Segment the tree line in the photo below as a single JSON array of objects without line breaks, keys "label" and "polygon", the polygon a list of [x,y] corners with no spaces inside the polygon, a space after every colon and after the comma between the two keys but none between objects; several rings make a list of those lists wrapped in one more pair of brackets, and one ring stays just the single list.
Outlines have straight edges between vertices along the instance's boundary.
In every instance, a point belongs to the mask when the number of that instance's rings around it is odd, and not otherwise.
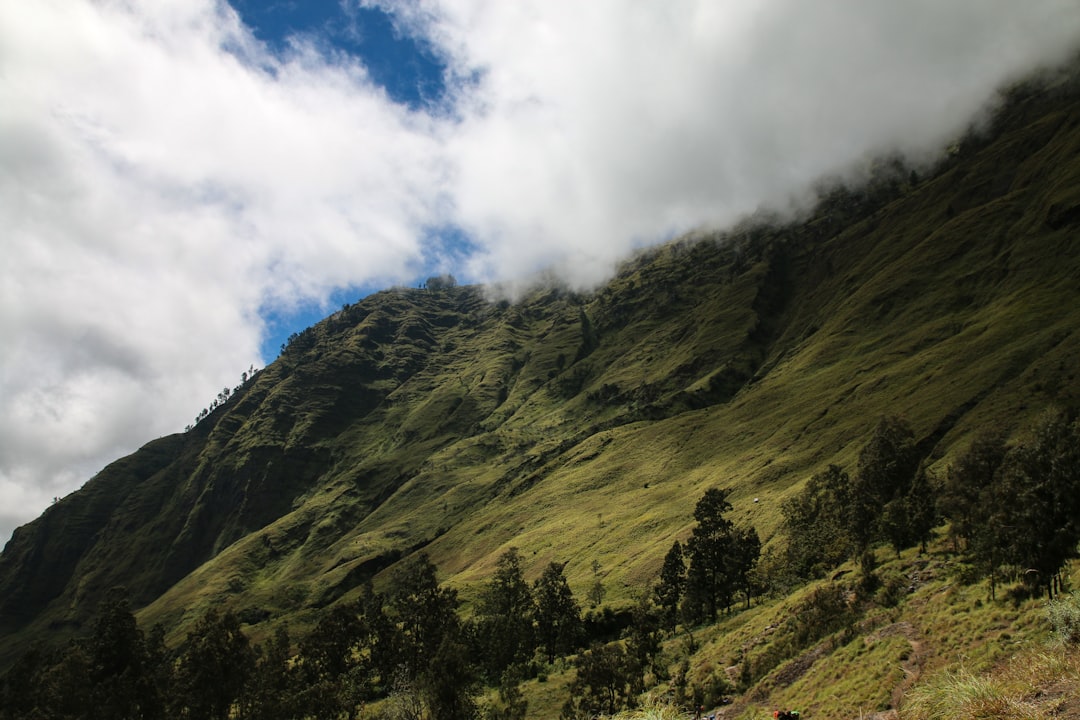
[{"label": "tree line", "polygon": [[919,545],[923,552],[936,527],[946,520],[953,547],[970,564],[976,575],[989,578],[992,597],[999,581],[1006,578],[1021,580],[1032,592],[1044,592],[1051,598],[1062,587],[1062,570],[1068,560],[1076,557],[1080,536],[1080,421],[1063,411],[1047,411],[1010,446],[1003,431],[984,431],[948,466],[942,477],[931,477],[909,424],[897,417],[882,418],[859,455],[854,475],[833,464],[811,478],[801,492],[783,506],[784,524],[789,543],[777,568],[797,580],[816,578],[848,559],[858,560],[865,574],[873,573],[872,547],[886,542],[897,552]]},{"label": "tree line", "polygon": [[760,584],[755,581],[755,571],[761,552],[761,543],[755,528],[738,528],[726,515],[732,510],[727,489],[711,488],[696,503],[693,515],[696,522],[686,543],[676,540],[666,556],[659,575],[650,592],[641,594],[631,612],[630,622],[620,642],[603,644],[595,643],[575,659],[577,672],[570,686],[570,696],[561,713],[565,720],[581,720],[614,714],[635,705],[637,698],[650,684],[670,679],[676,702],[698,705],[705,699],[705,690],[689,686],[686,667],[679,671],[677,677],[669,677],[668,664],[660,653],[662,640],[676,631],[679,622],[688,627],[713,622],[721,612],[731,613],[737,601],[745,601],[748,607]]},{"label": "tree line", "polygon": [[[86,718],[148,720],[159,718],[269,720],[354,718],[377,702],[379,718],[521,720],[527,708],[519,686],[524,679],[541,678],[557,660],[574,655],[578,671],[562,715],[567,718],[591,717],[632,705],[650,674],[664,674],[656,661],[667,617],[662,602],[670,602],[672,589],[642,594],[637,606],[621,615],[608,607],[584,613],[567,582],[562,563],[550,562],[534,582],[526,582],[520,553],[513,547],[499,557],[493,574],[481,587],[470,617],[462,618],[457,592],[438,583],[436,568],[422,552],[402,562],[381,593],[366,585],[357,599],[328,608],[316,626],[296,643],[283,625],[261,645],[249,641],[236,614],[212,609],[195,622],[179,649],[167,650],[160,625],[145,633],[138,627],[123,590],[113,590],[103,603],[89,635],[56,650],[32,647],[7,671],[0,686],[0,717],[5,720]],[[687,544],[688,566],[678,583],[687,618],[705,621],[730,604],[738,591],[750,598],[743,564],[733,563],[729,555],[747,537],[759,548],[755,531],[739,532],[722,515],[730,509],[726,491],[709,490],[694,509],[698,524]],[[589,594],[599,602],[599,565],[593,563],[594,583]]]},{"label": "tree line", "polygon": [[185,427],[185,432],[189,432],[197,425],[219,407],[227,403],[230,397],[236,394],[251,381],[253,381],[257,375],[262,370],[256,370],[253,364],[248,369],[241,374],[241,382],[233,388],[224,387],[211,402],[208,406],[202,409],[197,415],[194,422]]},{"label": "tree line", "polygon": [[[477,693],[484,679],[502,680],[502,668],[496,677],[495,652],[516,663],[524,654],[526,645],[513,646],[508,656],[496,641],[510,637],[492,613],[501,587],[497,578],[485,590],[484,611],[469,623],[459,617],[457,592],[439,585],[434,564],[422,553],[402,563],[384,595],[367,586],[358,599],[326,609],[317,625],[296,644],[283,625],[261,646],[249,641],[235,613],[210,610],[193,625],[181,647],[172,653],[165,648],[163,631],[157,626],[146,636],[137,625],[122,591],[113,591],[105,601],[89,635],[51,653],[37,646],[26,653],[3,676],[0,717],[6,720],[77,718],[127,719],[188,718],[193,720],[320,719],[356,718],[367,704],[383,699],[385,718],[478,718]],[[561,614],[578,619],[577,608],[567,603],[561,566],[553,565],[536,584],[536,603],[531,612],[551,614],[554,628],[570,624]],[[575,643],[568,627],[564,633],[537,635],[534,641],[551,653],[563,653]],[[487,717],[523,717],[524,704],[508,688],[505,707],[491,709]],[[510,555],[502,565],[511,569],[517,555]]]},{"label": "tree line", "polygon": [[755,589],[753,572],[761,554],[761,543],[755,527],[738,528],[724,515],[733,508],[728,500],[730,490],[714,489],[706,491],[695,507],[694,516],[697,523],[685,545],[676,540],[664,559],[655,593],[664,627],[673,633],[679,620],[690,626],[714,621],[721,610],[729,613],[737,598],[744,600],[748,608]]}]

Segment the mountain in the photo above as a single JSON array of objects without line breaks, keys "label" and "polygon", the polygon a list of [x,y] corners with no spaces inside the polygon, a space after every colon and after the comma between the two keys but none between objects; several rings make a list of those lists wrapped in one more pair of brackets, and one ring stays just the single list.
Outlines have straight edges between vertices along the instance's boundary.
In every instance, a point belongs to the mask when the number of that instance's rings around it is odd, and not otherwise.
[{"label": "mountain", "polygon": [[855,191],[836,186],[798,222],[755,217],[735,229],[683,238],[629,260],[609,283],[591,293],[544,285],[513,301],[499,298],[497,289],[433,283],[429,289],[390,289],[349,305],[293,338],[278,358],[187,432],[158,439],[110,465],[14,534],[0,555],[0,662],[36,639],[59,639],[81,630],[111,586],[126,585],[144,623],[163,622],[175,639],[210,605],[230,606],[261,636],[282,621],[305,628],[326,608],[422,548],[467,601],[506,548],[519,547],[531,579],[551,560],[564,561],[571,586],[583,593],[599,563],[611,602],[624,602],[656,577],[665,551],[691,527],[694,503],[709,487],[729,487],[736,521],[755,525],[765,542],[781,543],[779,507],[811,474],[831,463],[850,466],[879,416],[900,414],[915,428],[921,450],[940,468],[984,427],[1015,429],[1049,405],[1076,408],[1080,399],[1080,89],[1075,74],[1015,88],[992,124],[953,146],[932,172],[917,173],[892,162],[875,163],[870,184]]}]

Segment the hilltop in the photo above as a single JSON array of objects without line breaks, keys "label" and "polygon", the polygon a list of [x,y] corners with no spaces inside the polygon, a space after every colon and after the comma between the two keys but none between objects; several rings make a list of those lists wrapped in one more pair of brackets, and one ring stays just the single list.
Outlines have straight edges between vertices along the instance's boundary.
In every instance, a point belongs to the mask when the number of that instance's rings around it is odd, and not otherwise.
[{"label": "hilltop", "polygon": [[[673,540],[688,535],[695,501],[710,487],[730,487],[736,522],[755,526],[766,546],[782,546],[780,507],[816,472],[833,463],[850,466],[880,416],[903,416],[938,471],[983,428],[1016,431],[1049,406],[1077,408],[1080,395],[1076,361],[1080,350],[1080,95],[1074,78],[1016,88],[991,126],[957,143],[931,173],[881,162],[866,188],[830,190],[810,215],[795,222],[752,219],[729,231],[697,234],[639,254],[594,293],[540,286],[516,301],[500,300],[492,288],[442,286],[386,290],[351,304],[293,338],[278,358],[185,433],[160,438],[114,463],[13,535],[0,557],[0,633],[5,663],[34,639],[60,640],[83,630],[109,588],[125,585],[143,624],[163,623],[175,644],[208,607],[231,608],[260,639],[285,622],[300,631],[422,549],[468,603],[508,547],[519,548],[530,582],[552,561],[564,562],[569,583],[580,596],[600,576],[610,605],[623,606],[652,583]],[[907,642],[902,618],[894,620],[899,642]]]}]

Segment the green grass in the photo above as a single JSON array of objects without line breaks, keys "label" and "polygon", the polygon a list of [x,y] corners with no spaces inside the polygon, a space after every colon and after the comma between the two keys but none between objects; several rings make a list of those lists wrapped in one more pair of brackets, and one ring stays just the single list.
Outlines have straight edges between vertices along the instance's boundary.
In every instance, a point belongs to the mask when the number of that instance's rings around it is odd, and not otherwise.
[{"label": "green grass", "polygon": [[[957,581],[947,543],[938,539],[928,556],[906,550],[899,559],[890,552],[880,551],[880,576],[901,575],[911,583],[894,606],[872,602],[861,607],[851,630],[828,634],[787,657],[743,694],[735,696],[728,717],[766,718],[779,706],[800,709],[805,717],[870,717],[879,712],[899,710],[903,720],[928,720],[932,718],[1047,718],[1070,697],[1080,697],[1080,647],[1053,642],[1046,601],[1035,599],[1016,602],[1004,587],[994,601],[985,582],[967,585]],[[784,623],[816,588],[835,581],[827,579],[798,589],[790,596],[758,599],[751,609],[725,616],[715,625],[692,629],[695,649],[688,656],[686,628],[665,642],[664,655],[673,671],[685,656],[691,660],[690,682],[705,687],[713,677],[736,673],[743,659],[758,657],[784,636]],[[557,717],[573,672],[554,669],[544,684],[528,683],[524,688],[531,718]],[[662,684],[640,699],[646,712],[665,707],[668,687]],[[850,571],[835,582],[854,582],[854,566],[843,566]],[[1080,580],[1080,567],[1072,566],[1072,581]]]}]

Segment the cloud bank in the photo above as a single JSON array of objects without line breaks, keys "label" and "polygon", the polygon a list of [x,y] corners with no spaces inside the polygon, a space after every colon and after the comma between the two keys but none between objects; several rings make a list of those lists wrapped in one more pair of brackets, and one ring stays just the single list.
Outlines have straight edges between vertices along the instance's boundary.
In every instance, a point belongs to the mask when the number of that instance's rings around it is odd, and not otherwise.
[{"label": "cloud bank", "polygon": [[[403,31],[424,38],[447,64],[447,93],[436,108],[418,111],[394,103],[358,60],[301,37],[277,55],[258,42],[226,3],[209,0],[39,0],[0,6],[0,331],[0,540],[109,462],[154,437],[181,429],[208,400],[259,358],[267,313],[326,298],[336,288],[410,281],[436,264],[469,281],[507,280],[551,267],[582,287],[601,281],[628,252],[700,225],[725,225],[758,208],[799,206],[821,176],[851,176],[873,156],[890,151],[928,160],[991,104],[998,87],[1037,67],[1062,62],[1078,48],[1080,17],[1073,0],[912,0],[904,3],[864,0],[675,0],[663,3],[454,0],[386,3]],[[468,248],[441,246],[440,227],[465,231]]]}]

